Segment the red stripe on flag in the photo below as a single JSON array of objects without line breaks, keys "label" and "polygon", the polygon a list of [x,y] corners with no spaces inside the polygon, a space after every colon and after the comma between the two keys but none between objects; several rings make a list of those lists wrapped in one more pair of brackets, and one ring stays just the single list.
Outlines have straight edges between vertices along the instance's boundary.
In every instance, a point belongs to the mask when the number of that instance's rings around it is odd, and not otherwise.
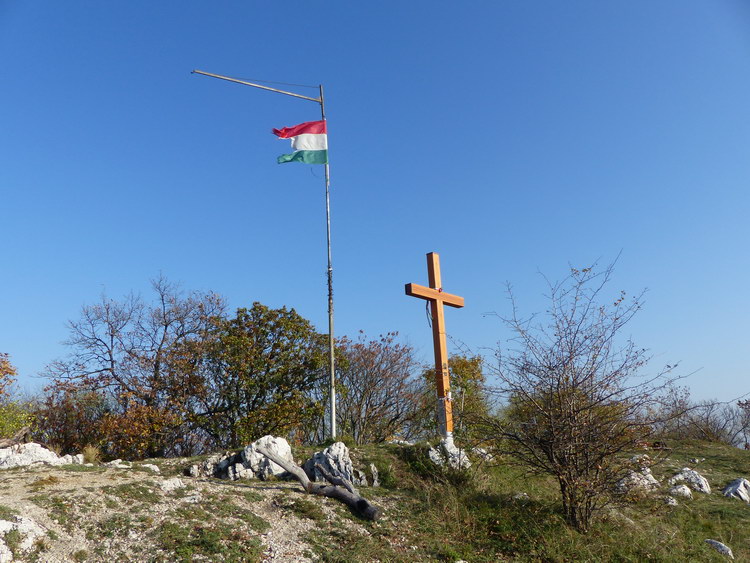
[{"label": "red stripe on flag", "polygon": [[295,126],[272,130],[274,134],[281,138],[289,138],[297,136],[301,134],[327,134],[326,120],[307,122]]}]

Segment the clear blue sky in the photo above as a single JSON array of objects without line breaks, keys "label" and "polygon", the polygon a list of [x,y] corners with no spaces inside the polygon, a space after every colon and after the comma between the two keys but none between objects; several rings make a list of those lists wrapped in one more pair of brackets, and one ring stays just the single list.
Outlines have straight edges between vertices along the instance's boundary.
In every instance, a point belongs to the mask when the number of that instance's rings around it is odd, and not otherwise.
[{"label": "clear blue sky", "polygon": [[333,253],[337,335],[397,330],[429,362],[432,344],[422,302],[403,295],[404,282],[426,283],[425,252],[440,252],[445,290],[466,297],[466,308],[447,310],[448,333],[480,352],[509,337],[491,311],[508,314],[504,282],[515,286],[524,312],[544,310],[544,284],[538,272],[561,279],[569,266],[611,261],[622,251],[611,292],[649,288],[645,309],[630,328],[634,340],[654,353],[653,367],[679,360],[695,398],[731,398],[749,391],[750,279],[747,244],[750,239],[750,4],[741,0],[463,2],[241,2],[0,0],[0,350],[10,353],[28,390],[42,386],[32,376],[65,352],[66,322],[105,291],[116,298],[132,290],[148,295],[149,280],[161,272],[187,289],[215,290],[235,308],[259,301],[271,306],[290,305],[326,331],[324,194],[321,167],[275,163],[288,146],[269,130],[319,118],[317,105],[189,73],[194,68],[231,76],[326,86],[332,180]]}]

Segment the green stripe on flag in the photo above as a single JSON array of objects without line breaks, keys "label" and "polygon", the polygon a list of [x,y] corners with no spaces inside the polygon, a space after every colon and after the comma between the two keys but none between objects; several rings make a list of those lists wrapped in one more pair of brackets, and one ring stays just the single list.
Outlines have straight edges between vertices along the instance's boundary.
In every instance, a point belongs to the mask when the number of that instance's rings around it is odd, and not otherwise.
[{"label": "green stripe on flag", "polygon": [[285,154],[278,157],[277,160],[278,164],[290,162],[300,162],[310,164],[328,164],[327,150],[318,150],[314,151],[306,150],[301,150],[290,154]]}]

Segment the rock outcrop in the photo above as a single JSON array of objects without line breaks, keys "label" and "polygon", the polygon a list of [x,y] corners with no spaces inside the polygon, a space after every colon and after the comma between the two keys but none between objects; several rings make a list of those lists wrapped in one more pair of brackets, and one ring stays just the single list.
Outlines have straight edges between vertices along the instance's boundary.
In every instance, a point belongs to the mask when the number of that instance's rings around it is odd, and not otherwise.
[{"label": "rock outcrop", "polygon": [[349,454],[349,450],[343,442],[336,442],[322,451],[315,453],[312,458],[308,459],[303,466],[305,472],[311,480],[320,481],[325,481],[324,476],[315,468],[315,464],[319,464],[325,469],[335,476],[339,476],[346,479],[355,486],[367,486],[368,484],[366,475],[361,471],[355,469]]},{"label": "rock outcrop", "polygon": [[634,491],[648,492],[658,488],[660,485],[659,481],[651,474],[651,469],[647,467],[643,467],[640,471],[631,470],[628,474],[617,483],[616,487],[618,492],[623,493]]},{"label": "rock outcrop", "polygon": [[694,470],[687,467],[685,467],[678,473],[669,479],[668,482],[671,485],[684,481],[694,490],[701,493],[710,494],[711,490],[709,483],[701,474]]},{"label": "rock outcrop", "polygon": [[267,435],[244,448],[242,455],[242,467],[237,469],[239,476],[241,470],[250,470],[256,478],[265,480],[272,476],[283,476],[286,472],[283,468],[258,452],[258,446],[294,464],[294,459],[292,455],[291,448],[286,439]]},{"label": "rock outcrop", "polygon": [[0,449],[0,469],[28,466],[36,464],[46,464],[55,466],[77,464],[83,464],[83,454],[59,456],[57,454],[37,443],[31,442]]},{"label": "rock outcrop", "polygon": [[190,466],[185,470],[185,474],[192,477],[208,477],[221,478],[225,479],[229,478],[229,467],[242,462],[241,453],[224,452],[212,455],[201,462]]},{"label": "rock outcrop", "polygon": [[743,478],[738,478],[729,483],[723,490],[722,494],[727,497],[735,497],[747,503],[750,503],[750,482]]},{"label": "rock outcrop", "polygon": [[446,465],[454,469],[466,469],[470,467],[471,463],[466,454],[466,451],[455,446],[452,436],[442,439],[437,446],[430,448],[428,454],[431,461],[437,465],[442,466]]},{"label": "rock outcrop", "polygon": [[257,450],[258,446],[262,446],[283,458],[294,463],[290,446],[284,438],[267,435],[247,446],[239,453],[227,452],[213,455],[200,463],[191,465],[185,470],[185,474],[192,477],[212,477],[232,480],[247,479],[260,479],[265,480],[272,476],[284,476],[285,470],[261,454]]}]

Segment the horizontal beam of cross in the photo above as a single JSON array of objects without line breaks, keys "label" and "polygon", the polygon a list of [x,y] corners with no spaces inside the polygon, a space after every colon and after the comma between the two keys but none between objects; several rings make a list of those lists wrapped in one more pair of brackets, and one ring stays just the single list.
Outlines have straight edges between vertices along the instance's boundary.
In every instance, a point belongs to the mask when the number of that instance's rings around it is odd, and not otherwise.
[{"label": "horizontal beam of cross", "polygon": [[464,298],[459,296],[443,292],[440,290],[427,287],[412,283],[405,284],[405,291],[406,295],[412,296],[431,301],[442,301],[445,305],[457,308],[464,307]]}]

